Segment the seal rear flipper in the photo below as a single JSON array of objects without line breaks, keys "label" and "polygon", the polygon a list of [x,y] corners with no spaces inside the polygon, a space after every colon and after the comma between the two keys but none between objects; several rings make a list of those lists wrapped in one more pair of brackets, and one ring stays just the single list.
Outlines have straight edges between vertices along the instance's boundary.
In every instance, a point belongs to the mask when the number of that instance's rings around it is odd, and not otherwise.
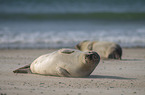
[{"label": "seal rear flipper", "polygon": [[26,65],[13,71],[15,73],[31,73],[30,67],[30,63],[29,65]]},{"label": "seal rear flipper", "polygon": [[15,73],[31,73],[31,72],[30,68],[25,68],[27,69],[19,69],[12,71]]},{"label": "seal rear flipper", "polygon": [[59,76],[68,77],[70,77],[70,73],[66,70],[60,67],[56,67],[57,73]]}]

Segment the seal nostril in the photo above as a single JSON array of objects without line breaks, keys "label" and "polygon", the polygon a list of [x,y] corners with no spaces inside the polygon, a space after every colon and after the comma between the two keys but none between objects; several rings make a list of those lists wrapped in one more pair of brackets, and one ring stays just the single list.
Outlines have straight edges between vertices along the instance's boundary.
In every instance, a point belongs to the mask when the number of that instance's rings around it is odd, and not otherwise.
[{"label": "seal nostril", "polygon": [[96,56],[93,54],[90,55],[90,60],[92,60],[96,59]]},{"label": "seal nostril", "polygon": [[94,55],[93,58],[96,59],[97,59],[97,56]]}]

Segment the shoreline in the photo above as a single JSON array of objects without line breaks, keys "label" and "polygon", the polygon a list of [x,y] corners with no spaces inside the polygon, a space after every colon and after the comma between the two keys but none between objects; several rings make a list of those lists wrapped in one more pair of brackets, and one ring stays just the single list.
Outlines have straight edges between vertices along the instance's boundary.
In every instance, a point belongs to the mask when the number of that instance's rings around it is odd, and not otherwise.
[{"label": "shoreline", "polygon": [[71,78],[63,77],[47,76],[32,74],[14,74],[12,71],[24,65],[29,64],[36,58],[41,55],[45,54],[59,49],[0,49],[0,94],[3,95],[27,95],[25,94],[32,95],[64,95],[97,95],[95,94],[102,95],[144,95],[145,93],[145,86],[144,82],[145,78],[144,71],[145,73],[145,48],[123,48],[123,53],[122,60],[101,60],[99,64],[93,72],[89,77],[81,78]]}]

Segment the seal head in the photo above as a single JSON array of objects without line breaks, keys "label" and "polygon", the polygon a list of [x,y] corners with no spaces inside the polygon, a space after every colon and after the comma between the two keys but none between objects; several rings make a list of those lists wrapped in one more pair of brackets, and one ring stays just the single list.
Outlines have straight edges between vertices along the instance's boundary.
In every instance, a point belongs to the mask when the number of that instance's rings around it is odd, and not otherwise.
[{"label": "seal head", "polygon": [[84,57],[80,57],[84,59],[83,63],[82,61],[81,63],[83,64],[79,67],[82,67],[77,71],[79,71],[78,74],[82,77],[86,77],[90,75],[94,70],[99,63],[100,61],[100,57],[96,52],[92,51],[88,52],[87,52],[82,56]]},{"label": "seal head", "polygon": [[89,52],[89,53],[85,55],[85,60],[88,65],[88,63],[93,64],[98,64],[100,60],[100,56],[95,52],[91,51],[93,52]]}]

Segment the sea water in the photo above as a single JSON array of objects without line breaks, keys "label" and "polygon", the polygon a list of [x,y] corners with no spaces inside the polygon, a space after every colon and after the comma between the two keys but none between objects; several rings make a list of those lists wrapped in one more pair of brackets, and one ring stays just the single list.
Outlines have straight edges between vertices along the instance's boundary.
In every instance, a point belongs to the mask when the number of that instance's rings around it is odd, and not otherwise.
[{"label": "sea water", "polygon": [[94,41],[94,40],[115,42],[119,44],[123,47],[145,47],[145,0],[0,0],[0,48],[58,48],[67,47],[71,48],[81,41],[88,40]]}]

